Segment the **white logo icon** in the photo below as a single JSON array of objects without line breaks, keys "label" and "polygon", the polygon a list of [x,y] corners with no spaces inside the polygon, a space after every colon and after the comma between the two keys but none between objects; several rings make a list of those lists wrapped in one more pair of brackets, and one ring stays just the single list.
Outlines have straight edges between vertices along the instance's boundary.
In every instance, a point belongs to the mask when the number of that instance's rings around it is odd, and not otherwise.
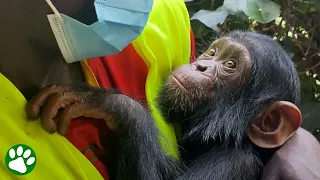
[{"label": "white logo icon", "polygon": [[22,146],[19,146],[16,150],[13,148],[10,149],[9,152],[10,161],[8,163],[8,167],[12,170],[16,171],[22,174],[25,174],[30,166],[34,166],[35,164],[34,165],[36,158],[31,156],[32,150],[28,149],[26,149],[24,150]]}]

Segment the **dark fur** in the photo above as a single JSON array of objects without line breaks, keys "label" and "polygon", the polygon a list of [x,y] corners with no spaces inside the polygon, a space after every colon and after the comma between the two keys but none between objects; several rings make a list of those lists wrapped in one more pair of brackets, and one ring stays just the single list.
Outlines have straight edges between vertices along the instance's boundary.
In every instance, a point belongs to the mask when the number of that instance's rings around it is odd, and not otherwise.
[{"label": "dark fur", "polygon": [[166,99],[168,89],[164,86],[159,97],[159,104],[164,114],[170,122],[180,122],[182,138],[181,145],[182,158],[180,162],[176,162],[165,155],[162,151],[158,141],[159,134],[149,113],[142,105],[126,96],[99,89],[95,90],[91,100],[92,104],[102,107],[119,121],[119,141],[118,145],[119,153],[117,164],[117,180],[165,180],[178,179],[184,180],[188,179],[211,180],[245,180],[258,179],[263,166],[260,153],[247,138],[245,131],[251,121],[269,104],[275,101],[283,100],[299,104],[299,79],[293,63],[281,47],[272,39],[263,35],[246,32],[234,32],[229,35],[233,40],[242,44],[249,50],[252,63],[252,68],[249,81],[238,89],[225,89],[220,91],[211,99],[203,103],[203,106],[194,113],[190,113],[171,109],[170,102]]}]

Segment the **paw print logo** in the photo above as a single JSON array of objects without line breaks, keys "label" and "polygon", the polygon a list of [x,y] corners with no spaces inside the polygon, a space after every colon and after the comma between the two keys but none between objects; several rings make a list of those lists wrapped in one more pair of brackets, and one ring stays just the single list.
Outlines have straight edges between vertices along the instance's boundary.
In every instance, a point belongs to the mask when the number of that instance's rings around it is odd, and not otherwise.
[{"label": "paw print logo", "polygon": [[29,146],[22,144],[18,144],[13,146],[8,150],[5,160],[6,164],[6,165],[9,171],[16,175],[25,175],[30,173],[35,168],[36,164],[36,157],[35,153]]}]

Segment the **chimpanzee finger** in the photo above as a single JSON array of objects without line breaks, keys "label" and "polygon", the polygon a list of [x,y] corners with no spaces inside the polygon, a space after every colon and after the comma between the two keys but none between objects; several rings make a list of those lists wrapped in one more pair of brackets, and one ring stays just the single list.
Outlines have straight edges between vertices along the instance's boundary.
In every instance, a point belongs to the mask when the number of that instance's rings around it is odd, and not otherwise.
[{"label": "chimpanzee finger", "polygon": [[55,85],[51,85],[44,88],[35,96],[29,101],[26,107],[26,109],[27,117],[31,119],[37,119],[40,115],[40,110],[43,105],[44,105],[46,100],[51,94],[59,92],[64,92],[69,91],[69,89],[59,86]]},{"label": "chimpanzee finger", "polygon": [[43,107],[41,114],[41,121],[44,128],[51,133],[53,133],[56,131],[57,127],[56,123],[54,120],[55,116],[56,118],[56,119],[60,117],[56,117],[59,110],[60,109],[65,107],[69,105],[74,103],[76,98],[75,99],[73,93],[67,93],[61,92],[63,93],[54,93],[48,96],[48,97]]},{"label": "chimpanzee finger", "polygon": [[76,104],[73,104],[64,108],[62,111],[61,115],[59,116],[58,123],[58,132],[62,135],[66,135],[67,131],[68,128],[72,119],[77,118],[83,115],[85,110],[86,106],[85,104],[78,103],[74,103]]}]

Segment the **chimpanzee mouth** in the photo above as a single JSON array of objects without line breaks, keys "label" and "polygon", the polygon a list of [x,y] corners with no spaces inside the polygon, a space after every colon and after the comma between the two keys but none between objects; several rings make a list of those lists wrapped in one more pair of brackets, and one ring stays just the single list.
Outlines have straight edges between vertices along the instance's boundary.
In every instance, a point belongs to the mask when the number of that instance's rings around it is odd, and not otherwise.
[{"label": "chimpanzee mouth", "polygon": [[172,82],[176,84],[184,90],[187,91],[187,90],[183,84],[180,79],[173,75],[172,74],[171,79],[174,81]]}]

